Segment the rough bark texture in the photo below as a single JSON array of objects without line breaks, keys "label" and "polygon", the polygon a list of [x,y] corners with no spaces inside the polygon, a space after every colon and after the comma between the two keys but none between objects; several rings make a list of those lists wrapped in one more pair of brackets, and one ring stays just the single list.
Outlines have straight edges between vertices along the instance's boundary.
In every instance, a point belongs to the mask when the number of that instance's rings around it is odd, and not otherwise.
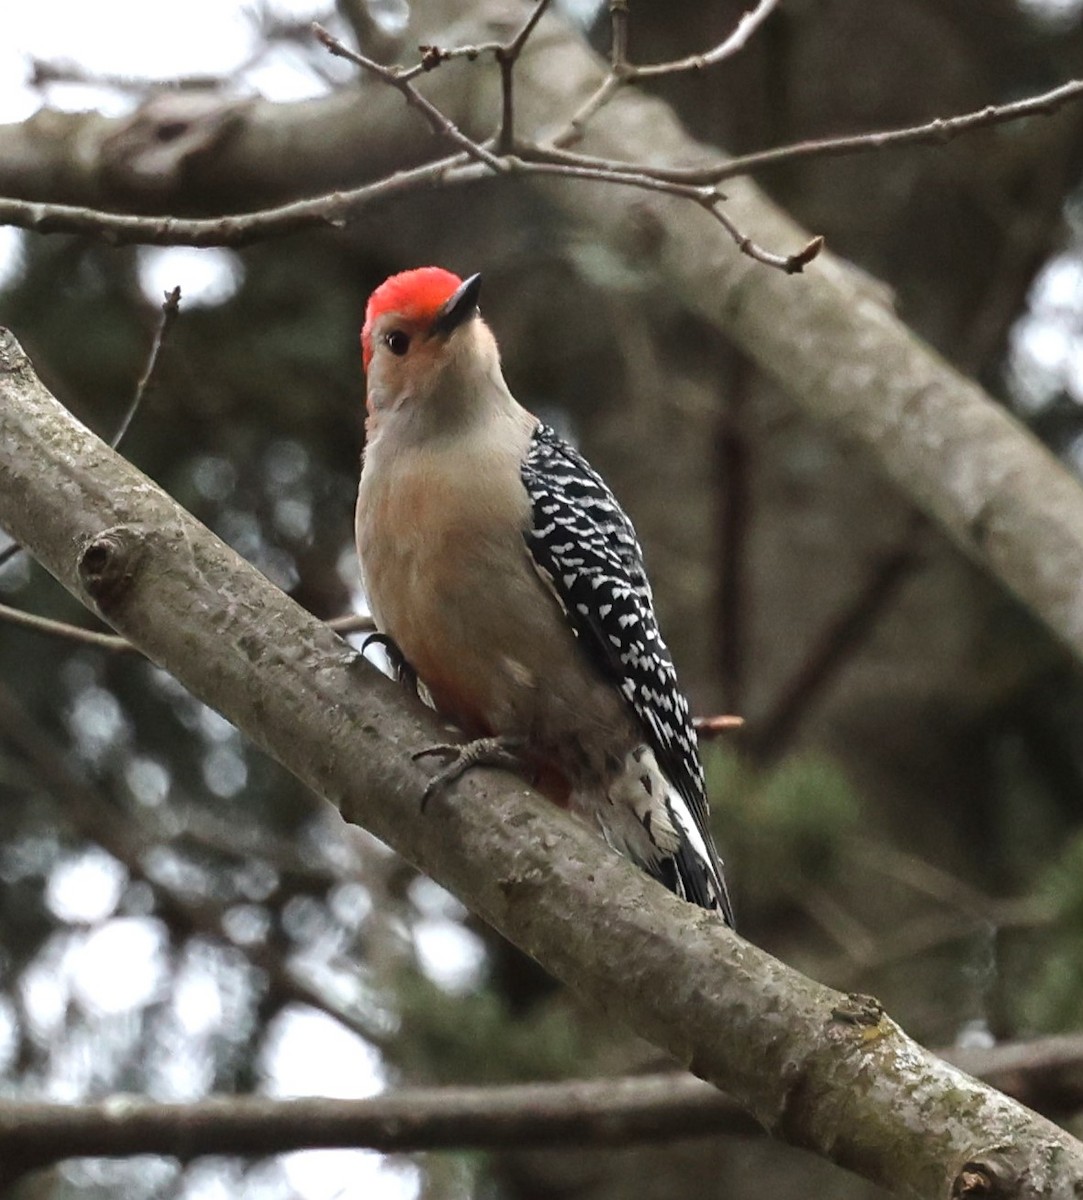
[{"label": "rough bark texture", "polygon": [[[888,309],[882,295],[845,264],[827,254],[796,279],[761,267],[733,251],[704,214],[669,198],[585,185],[580,189],[539,181],[553,204],[619,253],[639,272],[652,273],[689,308],[725,334],[819,421],[865,446],[897,485],[1036,613],[1079,656],[1083,656],[1083,546],[1077,534],[1083,520],[1083,492],[1066,469],[998,405],[910,332]],[[591,152],[632,160],[648,145],[658,161],[702,161],[710,151],[689,138],[666,105],[630,95],[618,97],[585,144]],[[538,120],[564,93],[586,91],[598,72],[594,58],[550,40],[524,64],[530,82],[522,88],[531,115]],[[809,237],[749,182],[737,181],[726,186],[731,219],[762,244],[781,250],[800,248]],[[560,71],[546,55],[560,53]]]},{"label": "rough bark texture", "polygon": [[[491,187],[529,186],[566,217],[581,237],[602,246],[725,335],[819,422],[863,446],[905,493],[933,517],[969,555],[989,568],[1077,655],[1083,654],[1083,600],[1075,583],[1083,566],[1072,531],[1083,517],[1083,497],[1066,471],[982,392],[911,334],[887,308],[882,295],[845,264],[825,254],[800,278],[784,276],[742,257],[711,219],[687,202],[625,189],[526,176]],[[365,87],[362,103],[341,96],[302,105],[224,105],[189,115],[187,136],[153,172],[137,166],[154,149],[156,122],[169,122],[168,106],[142,120],[48,114],[23,125],[0,127],[1,189],[14,197],[130,205],[172,215],[236,203],[236,180],[244,180],[246,201],[285,199],[324,178],[331,163],[341,185],[415,162],[424,139],[416,115],[406,114],[386,89]],[[545,19],[518,68],[517,117],[521,131],[543,131],[596,87],[603,69],[596,55],[564,23]],[[635,162],[649,146],[651,162],[698,163],[719,153],[689,136],[667,104],[632,91],[619,95],[593,123],[581,149]],[[780,251],[797,250],[809,237],[748,181],[727,182],[728,216],[759,243]],[[477,130],[497,108],[495,74],[447,69],[434,72],[425,87],[462,127]],[[508,35],[521,11],[495,0],[452,25],[440,4],[427,5],[421,17],[450,44]],[[319,149],[324,166],[296,170],[293,154],[268,153],[272,145]],[[153,240],[214,244],[221,237],[190,235],[182,221]],[[393,246],[404,236],[395,214],[380,212],[381,235]],[[77,160],[95,162],[94,172],[68,170],[74,143],[91,146]],[[102,180],[126,179],[131,187],[102,191]],[[364,146],[347,162],[333,147]],[[1036,473],[1044,480],[1041,488],[1026,487]],[[54,228],[46,217],[36,227]]]},{"label": "rough bark texture", "polygon": [[1067,1196],[1083,1189],[1083,1147],[1056,1127],[914,1045],[868,998],[842,996],[792,971],[654,885],[573,820],[506,777],[479,771],[422,816],[417,803],[425,776],[409,755],[440,737],[431,713],[405,704],[399,691],[76,421],[44,390],[12,335],[0,335],[0,521],[70,590],[305,782],[441,883],[549,970],[733,1096],[778,1137],[827,1157],[897,1192],[924,1197],[958,1195]]},{"label": "rough bark texture", "polygon": [[[623,1146],[700,1138],[723,1133],[755,1136],[761,1128],[725,1094],[690,1075],[668,1072],[611,1078],[481,1087],[400,1088],[388,1094],[361,1100],[318,1098],[283,1100],[254,1096],[209,1097],[188,1103],[165,1103],[137,1096],[116,1097],[96,1104],[0,1101],[0,1161],[24,1169],[74,1156],[113,1156],[154,1153],[186,1158],[210,1154],[261,1155],[321,1147],[369,1148],[391,1153],[439,1149],[552,1148]],[[1083,1061],[1083,1036],[1049,1037],[983,1049],[940,1051],[944,1058],[1014,1095],[1072,1106]]]}]

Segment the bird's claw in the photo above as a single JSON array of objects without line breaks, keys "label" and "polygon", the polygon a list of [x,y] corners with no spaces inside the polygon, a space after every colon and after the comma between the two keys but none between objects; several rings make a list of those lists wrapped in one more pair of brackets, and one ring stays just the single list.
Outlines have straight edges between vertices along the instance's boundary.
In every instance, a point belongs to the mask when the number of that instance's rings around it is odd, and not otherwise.
[{"label": "bird's claw", "polygon": [[522,747],[522,739],[494,737],[487,737],[460,744],[450,743],[437,744],[414,753],[410,756],[416,761],[428,756],[442,756],[449,760],[443,768],[429,780],[422,794],[420,806],[424,813],[432,797],[447,788],[468,770],[480,766],[498,767],[515,771],[521,769],[522,763],[519,752]]}]

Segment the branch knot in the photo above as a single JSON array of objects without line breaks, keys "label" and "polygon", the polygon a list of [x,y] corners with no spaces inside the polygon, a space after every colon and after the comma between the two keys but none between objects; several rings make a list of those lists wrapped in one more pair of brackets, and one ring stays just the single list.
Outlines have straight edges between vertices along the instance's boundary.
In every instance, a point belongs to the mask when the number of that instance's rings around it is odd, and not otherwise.
[{"label": "branch knot", "polygon": [[951,1196],[952,1200],[996,1200],[1013,1194],[1012,1178],[1014,1173],[1007,1169],[1006,1164],[998,1164],[989,1156],[981,1159],[968,1161],[961,1167],[952,1184]]},{"label": "branch knot", "polygon": [[117,606],[129,591],[139,564],[143,543],[141,536],[131,526],[117,526],[99,533],[85,542],[80,552],[77,566],[78,576],[88,596],[103,614]]}]

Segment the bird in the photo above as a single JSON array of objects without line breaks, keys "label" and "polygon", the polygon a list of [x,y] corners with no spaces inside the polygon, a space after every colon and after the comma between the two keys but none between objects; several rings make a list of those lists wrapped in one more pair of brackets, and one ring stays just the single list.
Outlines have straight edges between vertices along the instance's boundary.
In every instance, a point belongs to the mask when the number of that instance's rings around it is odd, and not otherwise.
[{"label": "bird", "polygon": [[421,681],[436,710],[470,738],[464,745],[431,747],[450,760],[425,791],[426,799],[475,764],[511,765],[528,774],[542,793],[595,825],[607,842],[671,891],[734,926],[733,909],[709,822],[704,776],[690,712],[657,622],[639,539],[610,488],[576,448],[515,400],[504,378],[496,339],[478,310],[481,279],[430,266],[403,271],[385,280],[368,299],[361,339],[366,382],[366,435],[354,525],[362,578],[378,634],[406,675]]}]

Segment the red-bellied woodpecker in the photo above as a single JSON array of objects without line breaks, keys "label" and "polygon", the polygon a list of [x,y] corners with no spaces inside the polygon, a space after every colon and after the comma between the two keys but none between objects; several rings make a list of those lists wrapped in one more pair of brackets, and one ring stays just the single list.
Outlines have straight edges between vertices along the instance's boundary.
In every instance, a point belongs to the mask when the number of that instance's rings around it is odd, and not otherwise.
[{"label": "red-bellied woodpecker", "polygon": [[425,685],[437,709],[474,738],[436,780],[446,783],[472,763],[515,760],[530,767],[542,791],[599,824],[605,839],[677,894],[732,921],[730,902],[710,831],[702,768],[687,705],[658,629],[639,544],[629,520],[604,482],[577,451],[515,401],[504,381],[495,338],[477,312],[480,276],[463,280],[437,267],[393,275],[372,294],[361,339],[367,376],[367,439],[356,514],[356,532],[363,577],[377,626]]}]

